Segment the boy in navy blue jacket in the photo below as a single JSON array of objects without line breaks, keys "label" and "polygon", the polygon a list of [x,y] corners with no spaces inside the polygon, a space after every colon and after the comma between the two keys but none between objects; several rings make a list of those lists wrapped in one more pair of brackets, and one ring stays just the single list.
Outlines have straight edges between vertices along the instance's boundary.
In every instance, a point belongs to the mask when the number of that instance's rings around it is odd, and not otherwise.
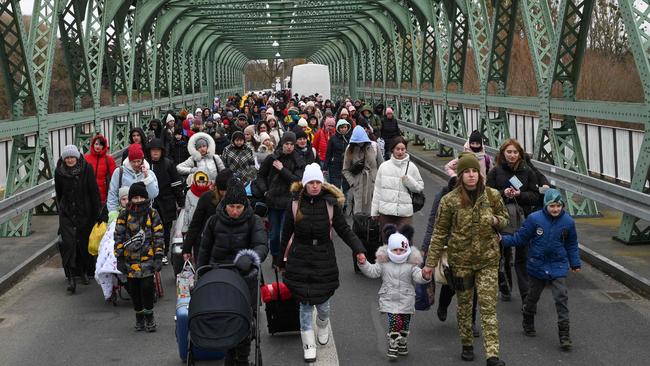
[{"label": "boy in navy blue jacket", "polygon": [[560,192],[554,189],[549,189],[544,196],[544,208],[529,215],[519,230],[512,235],[503,235],[501,242],[505,247],[529,245],[527,268],[530,284],[529,291],[523,307],[523,328],[526,336],[534,337],[536,333],[534,326],[534,317],[539,298],[546,285],[550,284],[558,315],[558,324],[560,345],[563,350],[570,350],[572,346],[569,330],[568,290],[566,284],[566,277],[570,268],[572,272],[579,272],[581,265],[574,219],[564,211],[564,203]]}]

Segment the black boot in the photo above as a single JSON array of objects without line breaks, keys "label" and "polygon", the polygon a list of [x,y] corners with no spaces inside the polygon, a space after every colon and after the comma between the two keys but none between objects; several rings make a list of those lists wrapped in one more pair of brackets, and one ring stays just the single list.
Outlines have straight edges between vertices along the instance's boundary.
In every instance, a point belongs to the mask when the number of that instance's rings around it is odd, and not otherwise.
[{"label": "black boot", "polygon": [[145,330],[145,316],[143,312],[141,311],[137,312],[136,313],[136,322],[135,327],[134,327],[136,331],[141,331]]},{"label": "black boot", "polygon": [[72,294],[74,294],[76,291],[76,279],[73,277],[71,276],[67,278],[67,280],[68,286],[66,290]]},{"label": "black boot", "polygon": [[525,335],[529,337],[534,337],[536,336],[536,332],[534,324],[534,315],[532,314],[524,313],[523,317],[523,321],[522,324]]},{"label": "black boot", "polygon": [[445,307],[444,309],[439,306],[437,310],[437,315],[439,320],[442,322],[446,321],[447,317],[447,310]]},{"label": "black boot", "polygon": [[563,350],[567,351],[571,350],[572,346],[572,342],[570,338],[570,334],[569,329],[570,331],[569,322],[567,321],[562,321],[558,323],[558,325],[560,345],[562,349]]},{"label": "black boot", "polygon": [[89,285],[89,280],[87,275],[83,270],[80,275],[81,282],[85,285]]},{"label": "black boot", "polygon": [[461,359],[465,361],[473,361],[474,359],[474,355],[473,346],[467,346],[463,345],[462,348]]},{"label": "black boot", "polygon": [[505,362],[501,360],[497,357],[491,357],[487,359],[486,364],[488,366],[505,366]]},{"label": "black boot", "polygon": [[144,313],[145,321],[145,330],[148,332],[155,332],[156,330],[157,325],[156,325],[154,317],[153,310],[144,310],[143,313]]}]

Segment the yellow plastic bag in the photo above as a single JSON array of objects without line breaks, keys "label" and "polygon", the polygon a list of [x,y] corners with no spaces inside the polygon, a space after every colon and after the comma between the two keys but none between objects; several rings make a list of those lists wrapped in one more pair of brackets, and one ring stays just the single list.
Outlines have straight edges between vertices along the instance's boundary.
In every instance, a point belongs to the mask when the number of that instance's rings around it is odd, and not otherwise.
[{"label": "yellow plastic bag", "polygon": [[91,232],[89,237],[88,248],[88,252],[93,256],[97,256],[100,244],[101,241],[107,229],[107,222],[99,222],[101,223],[96,223]]}]

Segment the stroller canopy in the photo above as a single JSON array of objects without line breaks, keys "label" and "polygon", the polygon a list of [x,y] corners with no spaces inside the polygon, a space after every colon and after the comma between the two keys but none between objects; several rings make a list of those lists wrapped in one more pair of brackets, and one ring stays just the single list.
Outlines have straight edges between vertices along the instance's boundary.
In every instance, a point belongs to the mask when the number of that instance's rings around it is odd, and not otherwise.
[{"label": "stroller canopy", "polygon": [[202,349],[209,351],[223,351],[234,348],[249,335],[253,316],[249,290],[245,281],[237,271],[228,269],[213,269],[200,277],[193,291],[189,306],[189,331],[192,342]]}]

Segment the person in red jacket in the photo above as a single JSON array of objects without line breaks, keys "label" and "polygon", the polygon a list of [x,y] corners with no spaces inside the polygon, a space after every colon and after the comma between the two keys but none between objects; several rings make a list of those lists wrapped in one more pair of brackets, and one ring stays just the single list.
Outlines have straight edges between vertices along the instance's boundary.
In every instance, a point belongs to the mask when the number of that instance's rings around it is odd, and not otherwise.
[{"label": "person in red jacket", "polygon": [[84,157],[87,162],[92,168],[100,194],[100,200],[102,205],[106,204],[108,190],[113,172],[116,168],[116,164],[114,159],[108,152],[109,148],[107,138],[101,134],[98,134],[93,137],[90,143],[90,150]]},{"label": "person in red jacket", "polygon": [[318,130],[313,140],[312,145],[315,149],[319,157],[319,161],[321,162],[321,168],[323,168],[322,164],[326,160],[327,150],[328,144],[330,139],[335,133],[335,124],[336,122],[334,117],[330,115],[330,116],[325,117],[322,128]]}]

